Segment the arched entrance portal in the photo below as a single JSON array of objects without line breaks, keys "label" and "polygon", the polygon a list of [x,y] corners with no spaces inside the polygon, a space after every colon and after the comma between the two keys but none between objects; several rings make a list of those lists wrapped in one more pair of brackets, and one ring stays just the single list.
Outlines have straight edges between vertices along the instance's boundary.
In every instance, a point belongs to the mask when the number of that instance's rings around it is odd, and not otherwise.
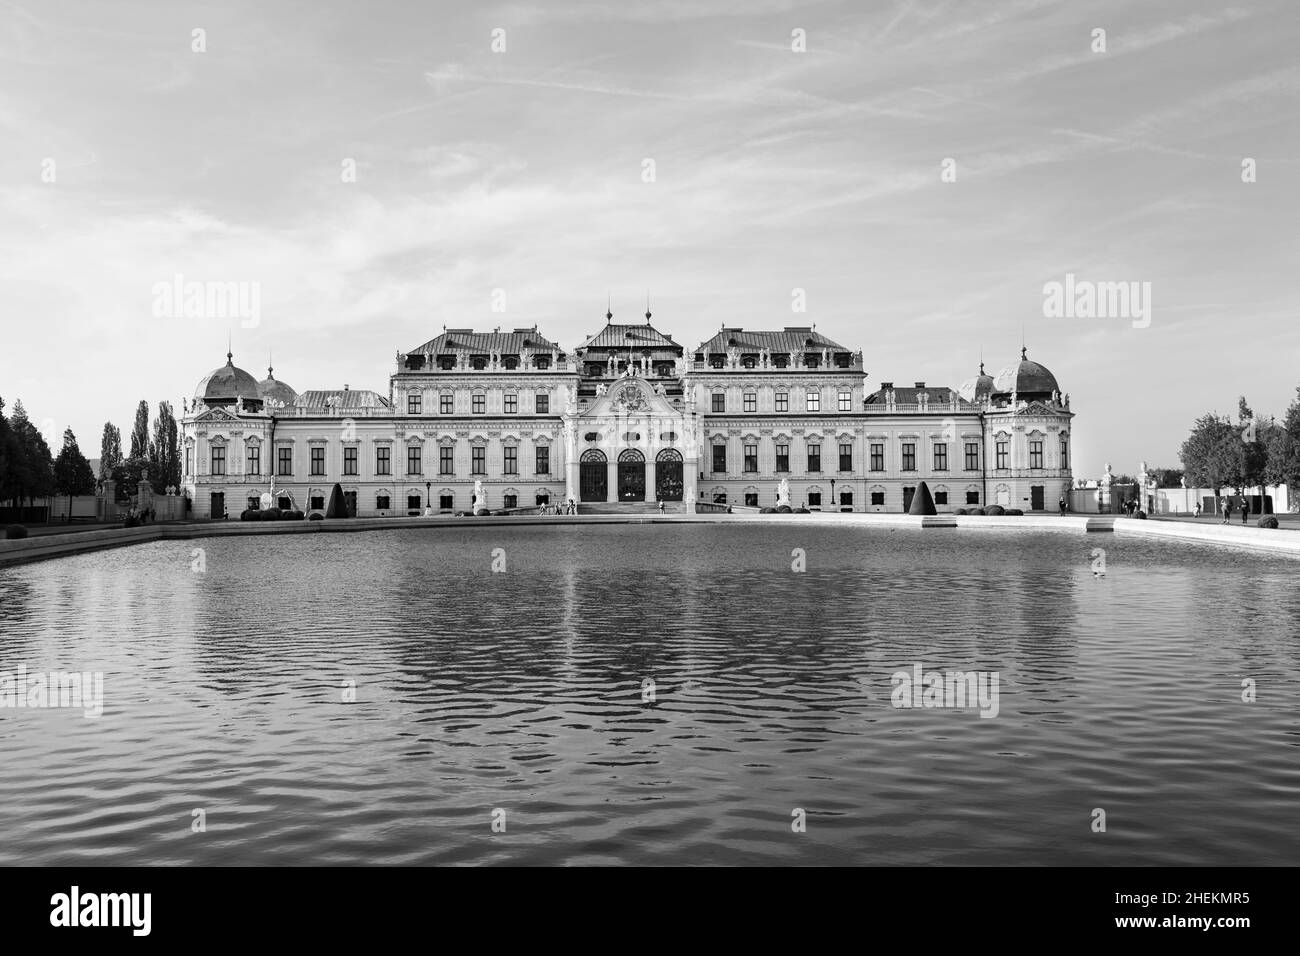
[{"label": "arched entrance portal", "polygon": [[607,459],[603,452],[592,449],[582,453],[580,460],[580,500],[584,502],[603,502],[607,500],[608,480]]},{"label": "arched entrance portal", "polygon": [[683,501],[683,462],[682,455],[674,449],[665,449],[657,455],[655,463],[655,500],[668,501]]},{"label": "arched entrance portal", "polygon": [[646,488],[645,457],[639,450],[627,449],[620,453],[618,460],[618,498],[619,502],[630,501],[644,501]]}]

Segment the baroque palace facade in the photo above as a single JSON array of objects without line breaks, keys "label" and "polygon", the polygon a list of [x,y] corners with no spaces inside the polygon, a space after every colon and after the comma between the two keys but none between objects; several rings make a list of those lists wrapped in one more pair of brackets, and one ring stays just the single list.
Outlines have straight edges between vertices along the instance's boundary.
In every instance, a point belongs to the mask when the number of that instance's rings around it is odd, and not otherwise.
[{"label": "baroque palace facade", "polygon": [[803,326],[763,332],[726,327],[691,351],[652,326],[648,311],[644,323],[607,325],[569,352],[534,328],[487,332],[453,328],[409,352],[398,354],[386,394],[348,388],[297,392],[269,372],[261,382],[228,361],[201,381],[182,418],[185,492],[195,517],[234,517],[269,493],[278,507],[323,512],[334,484],[341,485],[351,514],[369,517],[469,511],[477,485],[494,511],[579,501],[579,510],[645,509],[663,501],[667,510],[691,512],[701,504],[752,508],[775,507],[779,483],[786,480],[792,506],[841,511],[905,511],[923,479],[941,511],[994,504],[1031,510],[1054,509],[1071,486],[1070,441],[1073,415],[1051,372],[1025,355],[993,377],[981,372],[957,388],[885,382],[868,392],[861,354]]}]

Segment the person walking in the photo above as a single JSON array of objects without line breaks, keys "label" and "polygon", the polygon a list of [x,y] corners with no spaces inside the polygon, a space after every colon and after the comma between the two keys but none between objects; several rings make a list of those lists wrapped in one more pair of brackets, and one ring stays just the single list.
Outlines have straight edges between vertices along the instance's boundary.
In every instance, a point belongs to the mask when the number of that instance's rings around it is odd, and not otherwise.
[{"label": "person walking", "polygon": [[1224,515],[1221,524],[1228,524],[1230,520],[1233,509],[1231,500],[1226,498],[1224,500]]},{"label": "person walking", "polygon": [[1200,502],[1199,501],[1195,503],[1194,514],[1195,518],[1199,519],[1201,517],[1202,509]]},{"label": "person walking", "polygon": [[1066,502],[1063,496],[1058,499],[1059,514],[1064,517],[1066,510]]},{"label": "person walking", "polygon": [[1241,509],[1242,517],[1242,523],[1243,525],[1247,523],[1250,510],[1248,500],[1243,496]]},{"label": "person walking", "polygon": [[666,513],[665,501],[659,499],[658,504],[658,509],[661,514]]}]

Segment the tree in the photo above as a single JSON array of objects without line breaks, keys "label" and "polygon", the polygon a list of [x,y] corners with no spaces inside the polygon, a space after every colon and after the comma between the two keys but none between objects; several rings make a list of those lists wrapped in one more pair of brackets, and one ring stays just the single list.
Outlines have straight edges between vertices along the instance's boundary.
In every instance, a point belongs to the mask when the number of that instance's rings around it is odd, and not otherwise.
[{"label": "tree", "polygon": [[3,414],[4,402],[0,397],[0,501],[13,501],[17,496],[17,475],[21,462],[21,450],[17,440],[13,433],[8,420]]},{"label": "tree", "polygon": [[1297,387],[1297,396],[1290,405],[1282,421],[1273,428],[1267,438],[1267,458],[1265,468],[1265,480],[1271,484],[1285,484],[1288,490],[1288,501],[1292,500],[1291,493],[1293,488],[1300,484],[1300,387]]},{"label": "tree", "polygon": [[1242,446],[1239,472],[1234,483],[1241,492],[1246,488],[1264,484],[1267,465],[1269,438],[1276,427],[1272,419],[1258,419],[1248,405],[1243,395],[1239,400],[1239,430]]},{"label": "tree", "polygon": [[19,504],[24,497],[33,506],[35,497],[46,497],[53,492],[53,463],[48,446],[40,432],[29,420],[22,403],[19,399],[14,406],[14,411],[9,421],[9,426],[13,436],[17,465],[13,469],[14,484],[13,497]]},{"label": "tree", "polygon": [[76,438],[71,429],[67,428],[64,433],[62,448],[53,465],[54,486],[57,493],[68,496],[68,516],[71,517],[71,496],[93,494],[95,489],[95,478],[88,462],[80,451]]},{"label": "tree", "polygon": [[1148,477],[1156,482],[1156,488],[1171,488],[1180,486],[1180,481],[1184,476],[1183,469],[1159,467],[1148,468]]},{"label": "tree", "polygon": [[1244,469],[1244,445],[1240,432],[1228,419],[1208,412],[1197,420],[1180,450],[1180,456],[1189,485],[1208,487],[1216,492],[1239,481]]},{"label": "tree", "polygon": [[178,427],[170,404],[164,401],[159,403],[159,414],[154,423],[153,433],[149,445],[149,474],[156,493],[164,493],[167,487],[174,486],[179,487],[182,477],[179,456]]},{"label": "tree", "polygon": [[100,467],[98,477],[102,479],[111,478],[114,469],[122,463],[123,459],[120,430],[110,422],[105,422],[101,443]]},{"label": "tree", "polygon": [[145,400],[141,400],[137,407],[134,424],[131,436],[130,459],[148,459],[149,427],[149,409],[148,404]]}]

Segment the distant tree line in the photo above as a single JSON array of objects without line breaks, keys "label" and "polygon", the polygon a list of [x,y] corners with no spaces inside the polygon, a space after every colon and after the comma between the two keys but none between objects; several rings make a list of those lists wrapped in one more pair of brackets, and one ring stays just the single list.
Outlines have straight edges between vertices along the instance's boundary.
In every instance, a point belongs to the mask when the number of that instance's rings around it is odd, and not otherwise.
[{"label": "distant tree line", "polygon": [[123,455],[121,431],[110,422],[105,423],[102,437],[99,474],[93,472],[70,427],[64,431],[61,447],[56,457],[38,428],[32,424],[21,401],[15,401],[12,414],[5,416],[5,401],[0,397],[0,502],[16,507],[32,506],[36,500],[54,495],[95,495],[97,480],[110,478],[118,482],[118,487],[130,493],[134,491],[146,470],[153,489],[158,493],[181,482],[178,425],[169,403],[160,401],[151,432],[148,403],[142,400],[137,408],[128,457]]},{"label": "distant tree line", "polygon": [[1257,417],[1250,408],[1244,396],[1240,398],[1236,424],[1227,416],[1209,412],[1197,419],[1180,452],[1189,486],[1234,490],[1239,493],[1252,486],[1286,485],[1289,491],[1300,482],[1300,387],[1296,395],[1281,422],[1271,416]]}]

